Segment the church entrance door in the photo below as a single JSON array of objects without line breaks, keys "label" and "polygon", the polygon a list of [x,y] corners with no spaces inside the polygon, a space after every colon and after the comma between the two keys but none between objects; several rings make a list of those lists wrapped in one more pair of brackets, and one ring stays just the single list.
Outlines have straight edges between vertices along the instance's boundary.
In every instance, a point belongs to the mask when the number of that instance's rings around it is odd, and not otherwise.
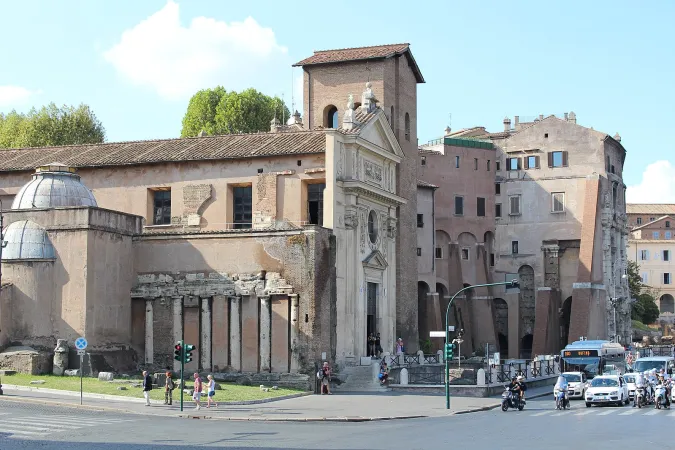
[{"label": "church entrance door", "polygon": [[368,337],[371,333],[375,334],[377,332],[376,328],[377,306],[378,283],[367,282],[367,316],[366,318],[367,330],[366,336]]}]

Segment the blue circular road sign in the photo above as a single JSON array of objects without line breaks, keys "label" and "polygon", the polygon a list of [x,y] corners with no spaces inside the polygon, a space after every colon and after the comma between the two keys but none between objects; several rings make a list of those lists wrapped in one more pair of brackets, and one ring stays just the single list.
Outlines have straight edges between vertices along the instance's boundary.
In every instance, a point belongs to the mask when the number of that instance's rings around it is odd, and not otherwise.
[{"label": "blue circular road sign", "polygon": [[88,344],[87,340],[83,337],[79,337],[81,338],[76,339],[75,343],[75,347],[79,350],[85,350]]}]

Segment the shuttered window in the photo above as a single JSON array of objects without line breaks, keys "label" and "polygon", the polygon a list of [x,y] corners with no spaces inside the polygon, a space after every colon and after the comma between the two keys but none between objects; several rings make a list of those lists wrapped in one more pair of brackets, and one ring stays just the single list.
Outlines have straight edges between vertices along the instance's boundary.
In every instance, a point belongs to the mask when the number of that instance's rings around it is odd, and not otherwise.
[{"label": "shuttered window", "polygon": [[548,166],[551,168],[568,167],[568,151],[555,151],[548,153]]},{"label": "shuttered window", "polygon": [[528,156],[524,159],[525,169],[536,169],[540,168],[539,158],[540,157],[535,155],[533,156]]}]

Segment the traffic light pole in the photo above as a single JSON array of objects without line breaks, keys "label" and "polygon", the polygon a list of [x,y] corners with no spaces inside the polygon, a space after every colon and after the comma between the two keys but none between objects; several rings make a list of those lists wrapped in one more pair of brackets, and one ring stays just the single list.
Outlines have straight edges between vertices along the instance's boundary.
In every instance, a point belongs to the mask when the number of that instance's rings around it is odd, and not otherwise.
[{"label": "traffic light pole", "polygon": [[183,412],[184,398],[183,400],[184,392],[184,376],[185,354],[185,348],[183,340],[180,341],[181,349],[181,356],[180,361],[181,365],[180,370],[180,379],[179,383],[180,389],[180,411]]},{"label": "traffic light pole", "polygon": [[468,286],[456,292],[451,298],[447,306],[445,316],[445,348],[444,346],[445,354],[445,385],[446,409],[450,409],[449,375],[449,361],[447,355],[447,350],[450,343],[449,338],[449,332],[448,321],[450,309],[456,297],[463,292],[470,289],[482,287],[488,287],[504,285],[510,285],[514,287],[518,286],[518,282],[514,280],[509,282],[504,282],[483,284]]}]

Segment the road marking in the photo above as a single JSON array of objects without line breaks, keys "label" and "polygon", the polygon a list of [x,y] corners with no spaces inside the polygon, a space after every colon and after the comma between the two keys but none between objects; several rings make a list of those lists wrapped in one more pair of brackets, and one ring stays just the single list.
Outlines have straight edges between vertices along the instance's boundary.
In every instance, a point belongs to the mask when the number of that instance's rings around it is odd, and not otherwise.
[{"label": "road marking", "polygon": [[554,412],[555,411],[544,411],[531,415],[534,417],[542,416],[550,414]]},{"label": "road marking", "polygon": [[590,408],[589,407],[587,411],[583,411],[576,414],[574,415],[577,416],[582,416],[590,414],[594,412],[594,410]]},{"label": "road marking", "polygon": [[633,409],[631,410],[619,413],[619,415],[624,416],[626,416],[634,414],[642,410],[634,409]]},{"label": "road marking", "polygon": [[660,410],[654,409],[653,410],[648,412],[642,415],[649,416],[655,415],[660,413]]},{"label": "road marking", "polygon": [[564,412],[559,412],[555,414],[552,415],[552,417],[557,417],[566,415],[570,415],[571,413],[572,412],[562,411]]},{"label": "road marking", "polygon": [[675,412],[670,412],[668,415],[668,417],[675,417]]},{"label": "road marking", "polygon": [[3,428],[5,427],[1,428],[0,429],[0,433],[5,433],[15,435],[37,436],[44,436],[50,433],[46,432],[40,432],[21,430],[9,428]]},{"label": "road marking", "polygon": [[25,424],[31,426],[47,426],[53,428],[69,429],[73,430],[81,428],[81,426],[72,425],[72,424],[67,425],[50,423],[46,425],[45,421],[37,419],[16,418],[14,419],[3,419],[3,423],[8,423],[14,425],[21,425]]},{"label": "road marking", "polygon": [[609,415],[615,412],[615,410],[609,410],[602,412],[597,415],[601,416],[604,416]]},{"label": "road marking", "polygon": [[[116,419],[98,418],[58,415],[49,415],[38,418],[32,416],[3,418],[0,422],[0,432],[27,438],[46,436],[50,434],[55,433],[71,431],[89,427],[109,425],[132,421],[128,419]],[[11,413],[0,413],[0,415],[6,416]]]}]

